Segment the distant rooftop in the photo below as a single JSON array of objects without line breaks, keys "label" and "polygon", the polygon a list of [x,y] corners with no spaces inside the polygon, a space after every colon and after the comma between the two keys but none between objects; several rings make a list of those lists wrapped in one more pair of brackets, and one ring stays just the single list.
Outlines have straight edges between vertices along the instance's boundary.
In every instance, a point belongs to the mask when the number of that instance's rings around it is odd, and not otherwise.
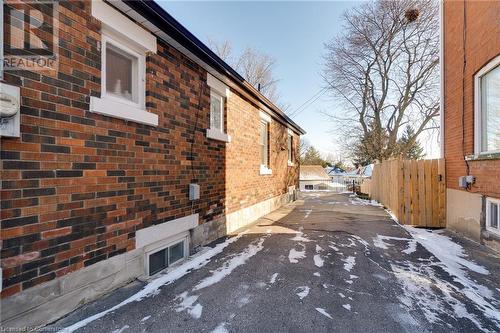
[{"label": "distant rooftop", "polygon": [[330,178],[323,167],[320,165],[301,165],[300,168],[300,175],[299,180],[330,180]]}]

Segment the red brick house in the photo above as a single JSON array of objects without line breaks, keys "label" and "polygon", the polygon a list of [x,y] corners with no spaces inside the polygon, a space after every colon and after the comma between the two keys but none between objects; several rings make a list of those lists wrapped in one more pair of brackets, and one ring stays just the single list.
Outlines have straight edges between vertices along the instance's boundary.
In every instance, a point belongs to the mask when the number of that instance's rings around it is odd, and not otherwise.
[{"label": "red brick house", "polygon": [[28,32],[55,48],[57,59],[43,70],[4,68],[0,89],[10,111],[19,106],[20,112],[13,116],[1,111],[7,127],[2,127],[1,148],[1,220],[2,324],[6,326],[38,325],[54,320],[75,308],[135,278],[152,275],[187,256],[191,250],[237,230],[294,198],[298,182],[298,142],[304,131],[153,1],[117,1],[62,1],[51,9],[54,20],[50,27],[42,26],[38,32],[15,30],[18,15],[46,20],[49,7],[36,7],[29,1],[15,4],[6,2],[4,8],[4,56],[8,55]]},{"label": "red brick house", "polygon": [[500,250],[500,23],[500,1],[445,1],[442,5],[443,61],[443,103],[444,155],[446,163],[447,201],[447,226],[469,237],[486,245]]}]

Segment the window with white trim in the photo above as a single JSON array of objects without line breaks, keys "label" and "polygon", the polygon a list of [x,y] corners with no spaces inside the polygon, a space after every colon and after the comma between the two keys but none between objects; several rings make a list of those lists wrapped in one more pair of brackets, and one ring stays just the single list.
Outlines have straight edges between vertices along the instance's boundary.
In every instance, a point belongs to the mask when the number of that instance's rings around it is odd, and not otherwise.
[{"label": "window with white trim", "polygon": [[293,165],[293,157],[294,159],[293,152],[293,135],[289,133],[288,132],[287,139],[288,159],[288,163],[289,165]]},{"label": "window with white trim", "polygon": [[224,83],[214,76],[207,72],[207,83],[210,88],[210,128],[207,129],[207,137],[211,139],[227,142],[231,142],[231,137],[225,131],[225,115],[227,98],[230,96],[230,90]]},{"label": "window with white trim", "polygon": [[268,168],[269,166],[269,139],[268,141],[269,124],[265,121],[261,120],[260,125],[260,145],[261,166]]},{"label": "window with white trim", "polygon": [[125,16],[119,11],[102,1],[92,1],[92,15],[102,23],[101,40],[101,97],[90,96],[90,111],[109,116],[154,126],[158,126],[158,114],[146,111],[146,52],[157,52],[157,41],[155,36]]},{"label": "window with white trim", "polygon": [[487,198],[486,201],[486,228],[491,231],[500,234],[500,199]]},{"label": "window with white trim", "polygon": [[271,117],[266,113],[262,111],[259,111],[260,116],[259,131],[259,137],[260,159],[260,175],[269,175],[273,173],[270,167],[270,129]]},{"label": "window with white trim", "polygon": [[138,52],[132,48],[127,46],[125,42],[119,40],[108,35],[103,35],[102,42],[102,77],[101,98],[112,98],[121,103],[126,103],[141,109],[144,109],[145,89],[145,56],[144,52]]},{"label": "window with white trim", "polygon": [[500,153],[500,56],[497,56],[479,71],[475,76],[475,146],[476,154],[483,154]]},{"label": "window with white trim", "polygon": [[215,91],[211,89],[210,96],[210,128],[213,130],[217,130],[224,133],[224,116],[225,102],[224,97]]}]

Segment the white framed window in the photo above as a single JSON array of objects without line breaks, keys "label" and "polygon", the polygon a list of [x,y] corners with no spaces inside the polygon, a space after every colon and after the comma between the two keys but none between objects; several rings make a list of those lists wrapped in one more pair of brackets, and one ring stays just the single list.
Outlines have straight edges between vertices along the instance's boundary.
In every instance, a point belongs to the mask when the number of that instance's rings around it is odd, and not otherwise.
[{"label": "white framed window", "polygon": [[288,166],[293,166],[294,164],[294,160],[293,141],[293,132],[290,130],[288,130],[287,135],[287,142],[288,160]]},{"label": "white framed window", "polygon": [[269,137],[268,139],[269,133],[269,123],[265,121],[261,120],[260,125],[260,147],[261,166],[268,168],[269,168]]},{"label": "white framed window", "polygon": [[158,126],[158,115],[146,111],[145,101],[146,89],[146,52],[157,52],[157,44],[156,37],[107,4],[101,1],[92,1],[92,15],[101,21],[102,25],[101,46],[101,94],[100,98],[92,96],[90,100],[90,111],[114,117],[154,126]]},{"label": "white framed window", "polygon": [[264,112],[260,111],[259,136],[260,158],[260,175],[269,175],[273,173],[270,167],[270,147],[269,143],[270,139],[270,129],[271,117]]},{"label": "white framed window", "polygon": [[145,98],[145,53],[128,46],[125,41],[114,38],[107,34],[103,34],[102,39],[101,92],[101,98],[105,98],[114,100],[119,103],[123,103],[141,109],[145,108],[144,102]]},{"label": "white framed window", "polygon": [[500,199],[487,198],[486,201],[486,229],[495,233],[500,234]]},{"label": "white framed window", "polygon": [[211,89],[210,98],[210,129],[217,130],[224,133],[224,119],[225,101],[224,97],[215,91]]},{"label": "white framed window", "polygon": [[475,111],[475,155],[486,154],[491,154],[500,153],[500,56],[497,56],[481,69],[474,77],[475,101],[474,107]]},{"label": "white framed window", "polygon": [[207,131],[207,137],[211,139],[227,142],[231,142],[231,137],[226,133],[224,124],[225,124],[226,101],[230,94],[229,88],[223,83],[207,72],[207,83],[210,88],[210,127]]},{"label": "white framed window", "polygon": [[187,257],[187,238],[176,241],[166,246],[156,250],[148,255],[148,275],[151,276],[169,267]]}]

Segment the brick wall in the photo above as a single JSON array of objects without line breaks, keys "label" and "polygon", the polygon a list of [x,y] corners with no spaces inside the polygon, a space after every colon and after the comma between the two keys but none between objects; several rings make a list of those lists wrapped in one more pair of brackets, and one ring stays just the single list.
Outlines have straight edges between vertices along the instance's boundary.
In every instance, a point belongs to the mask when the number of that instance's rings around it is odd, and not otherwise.
[{"label": "brick wall", "polygon": [[[269,160],[273,175],[260,175],[260,133],[259,128],[261,119],[259,109],[247,101],[240,95],[232,93],[228,101],[227,129],[232,138],[231,142],[227,147],[227,174],[226,178],[227,206],[227,212],[230,213],[262,201],[288,192],[288,186],[298,185],[298,174],[299,166],[296,160],[294,167],[288,167],[287,134],[287,127],[273,119],[270,125],[269,152],[270,156]],[[298,158],[298,147],[299,137],[294,135],[293,143],[295,152],[294,156]]]},{"label": "brick wall", "polygon": [[[225,181],[225,144],[206,138],[205,131],[209,123],[209,89],[206,83],[206,72],[199,66],[168,45],[159,42],[157,54],[150,54],[147,59],[147,110],[159,115],[159,127],[153,127],[104,116],[89,112],[89,97],[100,95],[100,23],[90,16],[90,2],[62,1],[59,7],[59,71],[50,73],[24,72],[5,72],[4,82],[21,87],[21,138],[1,138],[2,169],[1,223],[3,283],[2,298],[134,248],[135,230],[194,213],[200,213],[201,224],[224,215]],[[193,204],[188,199],[187,191],[190,181],[201,185],[201,199]]]},{"label": "brick wall", "polygon": [[[463,156],[474,154],[474,74],[493,58],[500,54],[500,26],[497,21],[500,16],[500,1],[465,1],[466,19],[466,33],[465,56],[466,61],[465,74],[463,76],[464,42],[464,2],[450,1],[444,1],[444,44],[445,106],[444,119],[445,123],[444,134],[447,183],[447,188],[458,189],[458,177],[466,174],[466,164]],[[476,177],[476,183],[472,187],[472,192],[494,197],[500,197],[500,160],[469,161],[470,174]],[[462,104],[462,91],[465,92],[464,104]],[[465,85],[461,84],[465,77]]]}]

